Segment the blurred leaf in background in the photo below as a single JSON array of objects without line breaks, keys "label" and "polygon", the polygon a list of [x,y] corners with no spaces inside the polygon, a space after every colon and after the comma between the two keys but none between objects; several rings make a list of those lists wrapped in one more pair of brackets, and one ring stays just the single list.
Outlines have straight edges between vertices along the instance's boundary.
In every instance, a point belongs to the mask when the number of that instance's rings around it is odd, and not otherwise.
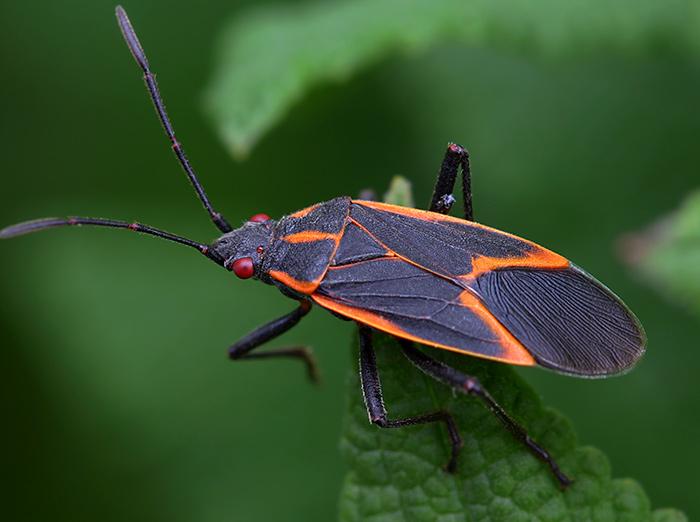
[{"label": "blurred leaf in background", "polygon": [[[692,519],[700,517],[700,499],[694,494],[700,432],[700,400],[693,377],[700,371],[699,322],[678,312],[619,265],[610,246],[622,232],[636,230],[673,208],[698,184],[696,153],[700,125],[697,2],[473,3],[468,39],[433,23],[433,9],[464,17],[464,8],[435,1],[426,14],[426,35],[413,46],[387,16],[347,18],[337,36],[371,33],[368,51],[347,56],[342,86],[321,74],[330,61],[280,62],[301,39],[269,38],[244,62],[263,102],[252,103],[241,85],[243,142],[250,151],[248,162],[233,164],[210,124],[200,113],[199,97],[207,84],[206,106],[210,115],[219,77],[237,26],[245,37],[284,17],[291,26],[322,10],[350,10],[348,2],[250,3],[216,0],[197,7],[179,0],[125,4],[147,50],[180,138],[215,203],[235,224],[260,211],[276,217],[330,197],[383,186],[397,172],[414,181],[417,206],[425,206],[446,141],[460,141],[472,152],[476,211],[482,222],[522,235],[566,255],[614,289],[639,316],[649,335],[649,349],[641,366],[623,378],[589,382],[531,370],[520,373],[552,404],[572,418],[582,442],[600,447],[610,456],[614,476],[633,476],[641,482],[654,504],[678,506]],[[323,390],[313,390],[293,363],[229,364],[224,349],[248,330],[292,308],[274,289],[238,281],[186,250],[113,230],[60,230],[0,244],[0,318],[4,355],[2,387],[7,483],[2,498],[7,520],[333,520],[344,469],[338,451],[346,368],[352,363],[346,342],[353,328],[318,310],[276,345],[313,344],[319,357],[326,383]],[[112,2],[105,0],[0,4],[0,95],[5,102],[0,129],[4,168],[0,224],[46,215],[82,214],[141,220],[204,241],[216,236],[172,157],[114,21]],[[236,92],[224,90],[213,119],[218,130],[230,118]],[[269,94],[271,69],[283,92]],[[403,24],[411,15],[394,13]]]},{"label": "blurred leaf in background", "polygon": [[562,58],[568,56],[580,57],[598,52],[614,51],[636,55],[661,47],[668,47],[682,54],[695,54],[700,44],[697,29],[700,15],[687,0],[660,3],[648,0],[633,3],[596,1],[566,3],[546,1],[524,3],[515,1],[493,2],[486,0],[350,0],[335,2],[317,2],[300,6],[277,6],[250,11],[227,26],[219,50],[218,66],[209,90],[208,105],[225,143],[235,155],[245,155],[269,128],[280,120],[294,103],[315,86],[324,82],[345,80],[362,69],[392,55],[418,53],[433,45],[454,42],[476,47],[494,47]]},{"label": "blurred leaf in background", "polygon": [[690,194],[678,210],[662,218],[640,233],[625,235],[620,243],[621,251],[630,265],[637,269],[643,278],[676,305],[687,309],[696,315],[700,315],[700,191]]}]

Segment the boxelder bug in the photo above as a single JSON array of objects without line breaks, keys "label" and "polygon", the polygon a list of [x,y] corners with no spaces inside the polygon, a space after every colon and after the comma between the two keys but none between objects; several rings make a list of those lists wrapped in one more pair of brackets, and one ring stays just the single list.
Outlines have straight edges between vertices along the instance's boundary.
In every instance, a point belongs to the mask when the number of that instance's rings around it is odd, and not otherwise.
[{"label": "boxelder bug", "polygon": [[[571,483],[547,451],[529,437],[524,429],[503,410],[477,380],[435,360],[413,346],[412,342],[517,365],[544,367],[565,374],[589,377],[612,375],[629,369],[644,352],[645,334],[637,319],[611,291],[565,258],[531,242],[473,222],[468,151],[453,143],[447,148],[428,211],[342,197],[305,208],[275,221],[258,213],[236,230],[213,208],[175,135],[146,56],[124,10],[118,6],[115,13],[126,43],[142,71],[153,104],[180,163],[214,224],[223,234],[209,246],[146,225],[108,219],[78,217],[41,219],[11,226],[0,231],[0,238],[8,238],[52,227],[71,225],[89,225],[128,229],[189,246],[242,279],[254,278],[277,287],[282,293],[300,303],[294,311],[251,332],[229,348],[230,359],[292,357],[304,362],[312,379],[316,376],[313,355],[306,348],[280,349],[253,353],[254,349],[294,327],[315,303],[337,315],[358,323],[360,336],[360,377],[369,420],[382,429],[437,422],[444,423],[451,439],[451,454],[446,470],[455,471],[462,440],[451,414],[442,410],[408,418],[388,419],[371,339],[374,328],[399,338],[404,354],[417,368],[461,393],[477,396],[527,449],[548,465],[562,488]],[[451,195],[459,170],[462,175],[465,220],[447,216],[455,200]]]}]

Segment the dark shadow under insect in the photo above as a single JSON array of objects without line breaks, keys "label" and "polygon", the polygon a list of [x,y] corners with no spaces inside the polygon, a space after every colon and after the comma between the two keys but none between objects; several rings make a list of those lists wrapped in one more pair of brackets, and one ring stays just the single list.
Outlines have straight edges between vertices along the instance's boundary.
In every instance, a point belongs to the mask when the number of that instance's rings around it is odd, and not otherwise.
[{"label": "dark shadow under insect", "polygon": [[[548,452],[529,437],[525,429],[507,414],[476,379],[434,359],[415,347],[414,342],[465,354],[518,365],[541,366],[564,374],[597,377],[620,373],[630,368],[644,352],[645,334],[635,317],[611,291],[561,256],[528,241],[473,222],[469,154],[459,144],[448,145],[427,211],[344,197],[313,205],[275,221],[258,213],[236,231],[211,204],[176,136],[144,52],[124,9],[116,7],[118,24],[131,52],[141,69],[152,101],[177,158],[210,217],[222,235],[210,246],[142,224],[108,219],[79,217],[41,219],[10,226],[0,231],[0,238],[8,238],[52,227],[88,225],[127,229],[190,246],[242,279],[254,278],[277,287],[282,293],[300,303],[294,311],[254,330],[229,348],[230,359],[294,358],[304,363],[313,382],[319,378],[312,352],[304,346],[264,351],[253,351],[293,327],[307,314],[314,302],[337,316],[357,322],[360,335],[360,375],[369,421],[383,429],[430,423],[444,423],[451,441],[451,454],[445,469],[456,471],[462,440],[451,413],[441,410],[399,419],[390,419],[384,404],[372,339],[373,328],[399,337],[403,353],[416,368],[460,393],[477,397],[534,456],[546,463],[562,489],[572,483]],[[461,170],[465,220],[447,216],[455,201],[451,193]]]}]

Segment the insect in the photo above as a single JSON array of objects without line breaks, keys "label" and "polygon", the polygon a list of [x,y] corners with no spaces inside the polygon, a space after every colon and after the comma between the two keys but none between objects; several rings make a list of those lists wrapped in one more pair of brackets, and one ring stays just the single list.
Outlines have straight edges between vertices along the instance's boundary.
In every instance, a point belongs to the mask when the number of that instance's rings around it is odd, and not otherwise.
[{"label": "insect", "polygon": [[[304,363],[312,379],[317,376],[313,354],[306,348],[253,351],[296,325],[315,304],[359,325],[361,385],[369,420],[383,429],[430,423],[444,423],[452,444],[446,471],[455,472],[462,439],[451,413],[441,410],[401,419],[388,418],[372,343],[372,330],[387,332],[400,340],[403,353],[418,369],[459,392],[479,398],[529,451],[545,463],[563,488],[572,482],[553,459],[492,397],[475,377],[463,374],[414,347],[414,343],[516,365],[544,367],[557,372],[584,377],[599,377],[625,372],[641,357],[645,348],[645,333],[636,318],[611,291],[565,258],[531,242],[473,221],[470,165],[467,150],[453,143],[447,147],[428,211],[339,196],[275,220],[258,213],[236,230],[212,205],[176,136],[146,56],[123,7],[116,7],[117,21],[130,51],[143,72],[145,84],[176,157],[221,236],[208,245],[142,224],[109,219],[81,217],[37,219],[1,229],[0,238],[9,238],[53,227],[87,225],[126,229],[186,245],[242,279],[256,279],[277,287],[283,294],[299,303],[294,311],[252,331],[229,348],[230,359],[292,357]],[[456,200],[452,195],[457,176],[461,173],[465,213],[464,220],[447,215]]]}]

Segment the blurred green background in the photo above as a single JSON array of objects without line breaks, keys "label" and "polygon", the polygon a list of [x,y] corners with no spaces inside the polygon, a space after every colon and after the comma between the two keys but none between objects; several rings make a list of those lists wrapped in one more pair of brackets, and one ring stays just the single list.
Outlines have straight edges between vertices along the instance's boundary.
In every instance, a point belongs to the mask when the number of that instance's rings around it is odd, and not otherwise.
[{"label": "blurred green background", "polygon": [[[535,240],[571,258],[613,288],[639,316],[649,335],[649,351],[638,369],[623,377],[601,381],[578,380],[535,370],[522,371],[549,404],[560,409],[573,421],[583,443],[599,446],[610,456],[615,476],[634,476],[645,486],[655,506],[672,505],[700,517],[697,483],[700,395],[695,384],[700,367],[700,323],[659,296],[619,262],[614,245],[620,234],[642,228],[678,205],[688,191],[698,186],[699,71],[696,61],[662,45],[634,55],[600,51],[570,59],[540,60],[521,52],[443,45],[415,56],[390,59],[343,84],[316,88],[239,164],[230,159],[202,109],[202,94],[213,68],[213,49],[223,22],[253,3],[212,1],[201,4],[160,0],[126,4],[158,77],[178,134],[214,202],[235,223],[259,211],[276,217],[321,200],[371,187],[382,191],[395,173],[412,179],[419,204],[426,204],[446,142],[464,143],[473,155],[476,219]],[[248,330],[294,307],[273,288],[239,280],[184,248],[115,231],[64,229],[0,244],[3,440],[3,517],[7,520],[308,520],[334,520],[343,467],[338,452],[345,375],[354,364],[349,355],[352,327],[319,310],[274,345],[312,344],[326,378],[321,390],[308,385],[298,365],[286,362],[230,364],[224,349]],[[114,21],[112,1],[28,2],[5,1],[0,4],[1,146],[3,161],[0,225],[35,217],[72,214],[134,219],[203,241],[216,236],[171,154]]]}]

